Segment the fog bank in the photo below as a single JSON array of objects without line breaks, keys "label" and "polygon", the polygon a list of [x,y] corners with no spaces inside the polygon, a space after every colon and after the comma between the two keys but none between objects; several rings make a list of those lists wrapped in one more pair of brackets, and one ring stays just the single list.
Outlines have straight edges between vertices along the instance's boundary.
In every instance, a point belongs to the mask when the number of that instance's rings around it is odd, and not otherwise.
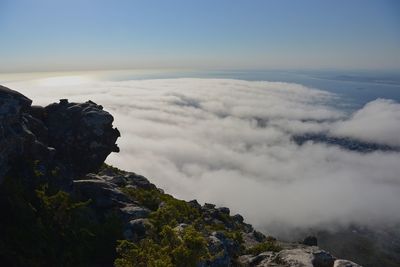
[{"label": "fog bank", "polygon": [[118,142],[121,149],[119,154],[110,155],[107,162],[120,168],[142,174],[169,193],[186,200],[197,199],[201,202],[211,202],[230,207],[232,212],[242,213],[250,223],[274,233],[278,231],[277,225],[288,227],[311,227],[321,225],[376,224],[400,222],[398,207],[400,200],[400,153],[376,151],[369,153],[360,153],[321,143],[308,142],[300,146],[291,140],[291,136],[307,133],[325,133],[339,137],[348,137],[363,141],[400,147],[400,104],[393,101],[379,99],[369,103],[353,114],[345,114],[331,104],[341,100],[336,95],[295,84],[272,82],[255,82],[225,79],[185,79],[140,80],[117,82],[97,82],[93,81],[71,86],[30,82],[16,82],[5,85],[23,93],[34,100],[34,104],[46,105],[61,98],[67,98],[71,101],[85,101],[90,99],[103,106],[115,117],[115,123],[122,135]]}]

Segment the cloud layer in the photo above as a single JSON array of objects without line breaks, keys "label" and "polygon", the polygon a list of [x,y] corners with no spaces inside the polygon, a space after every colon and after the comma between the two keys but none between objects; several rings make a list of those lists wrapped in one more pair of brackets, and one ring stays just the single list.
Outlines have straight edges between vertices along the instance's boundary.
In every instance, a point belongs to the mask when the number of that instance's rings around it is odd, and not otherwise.
[{"label": "cloud layer", "polygon": [[244,214],[249,222],[275,233],[280,230],[276,225],[288,227],[308,227],[326,225],[357,223],[366,224],[399,222],[398,205],[400,201],[400,153],[378,151],[364,154],[345,150],[338,147],[309,142],[300,146],[291,140],[291,136],[306,133],[325,133],[389,145],[400,145],[400,104],[387,100],[375,100],[349,116],[334,107],[332,103],[340,101],[335,95],[295,84],[218,79],[186,79],[139,80],[118,82],[92,82],[69,87],[27,83],[7,84],[12,88],[22,91],[37,104],[47,104],[66,97],[73,101],[84,101],[90,99],[101,104],[114,115],[116,125],[122,134],[119,144],[122,152],[109,156],[108,162],[121,168],[143,174],[167,192],[188,200],[196,198],[201,202],[207,201],[230,207],[232,211]]}]

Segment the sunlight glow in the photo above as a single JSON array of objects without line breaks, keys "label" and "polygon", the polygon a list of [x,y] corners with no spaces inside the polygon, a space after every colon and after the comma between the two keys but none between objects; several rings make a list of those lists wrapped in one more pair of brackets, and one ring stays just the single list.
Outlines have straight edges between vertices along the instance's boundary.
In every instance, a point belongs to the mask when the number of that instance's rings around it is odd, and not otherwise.
[{"label": "sunlight glow", "polygon": [[85,76],[56,76],[58,77],[54,77],[42,79],[37,80],[38,84],[42,86],[46,86],[50,87],[57,86],[62,86],[77,85],[86,84],[92,81],[89,77]]}]

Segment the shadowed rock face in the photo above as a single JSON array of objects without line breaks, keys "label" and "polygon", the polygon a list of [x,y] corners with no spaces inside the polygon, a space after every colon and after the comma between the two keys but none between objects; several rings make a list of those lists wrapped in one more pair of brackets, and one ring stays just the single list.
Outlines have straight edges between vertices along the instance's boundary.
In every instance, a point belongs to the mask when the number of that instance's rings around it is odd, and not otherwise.
[{"label": "shadowed rock face", "polygon": [[56,158],[61,160],[66,163],[70,164],[73,169],[79,174],[84,174],[95,171],[99,168],[106,158],[112,152],[119,152],[119,148],[115,143],[120,134],[118,130],[112,127],[113,117],[107,112],[103,110],[103,107],[91,101],[84,103],[70,103],[66,100],[60,100],[60,103],[54,103],[44,108],[43,112],[44,122],[48,129],[48,144],[57,150]]},{"label": "shadowed rock face", "polygon": [[56,162],[69,170],[70,175],[75,177],[97,170],[111,152],[118,152],[119,148],[115,143],[120,134],[118,130],[112,126],[113,118],[108,112],[104,111],[103,107],[91,101],[84,103],[68,103],[67,99],[45,107],[31,106],[32,101],[23,95],[6,87],[0,86],[0,184],[14,161],[23,158],[33,161],[38,160],[45,162]]},{"label": "shadowed rock face", "polygon": [[30,148],[29,146],[34,143],[35,138],[31,132],[27,129],[27,122],[23,115],[23,113],[28,111],[32,101],[21,94],[6,87],[0,86],[0,184],[2,181],[5,174],[10,168],[11,161],[16,157],[21,155],[25,152],[29,152]]}]

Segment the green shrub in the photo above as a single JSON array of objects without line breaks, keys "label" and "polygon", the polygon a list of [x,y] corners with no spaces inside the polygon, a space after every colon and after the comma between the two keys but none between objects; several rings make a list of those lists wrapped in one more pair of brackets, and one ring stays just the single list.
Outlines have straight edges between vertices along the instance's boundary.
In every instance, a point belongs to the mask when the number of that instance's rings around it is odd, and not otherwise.
[{"label": "green shrub", "polygon": [[0,223],[0,260],[4,266],[87,266],[91,264],[112,264],[116,256],[115,251],[116,240],[121,238],[122,225],[114,214],[107,214],[101,222],[96,220],[91,209],[86,205],[90,202],[74,202],[67,193],[60,191],[50,194],[45,187],[32,191],[17,179],[8,178],[0,187],[0,209],[8,216],[2,216]]},{"label": "green shrub", "polygon": [[179,266],[183,267],[190,266],[195,266],[197,262],[203,261],[209,258],[209,253],[207,247],[207,243],[204,237],[197,231],[193,227],[189,226],[183,230],[184,231],[181,244],[172,251],[173,262],[175,263],[175,266]]},{"label": "green shrub", "polygon": [[186,223],[190,224],[200,217],[199,211],[191,206],[186,202],[181,200],[175,199],[168,195],[162,195],[161,198],[163,205],[150,215],[150,219],[153,224],[157,230],[161,230],[164,225],[168,225],[174,227],[180,223]]},{"label": "green shrub", "polygon": [[144,206],[154,211],[157,210],[161,202],[161,194],[158,190],[154,189],[144,190],[146,189],[136,188],[122,188],[121,190],[130,197],[133,201],[137,201],[141,206]]},{"label": "green shrub", "polygon": [[126,173],[122,170],[118,169],[118,168],[108,164],[104,163],[103,163],[99,169],[99,172],[105,171],[109,171],[114,173],[117,174],[123,174]]},{"label": "green shrub", "polygon": [[267,242],[260,243],[247,249],[246,252],[248,254],[256,255],[266,251],[278,252],[282,250],[282,249],[276,242],[272,241],[265,241]]},{"label": "green shrub", "polygon": [[117,267],[170,267],[174,266],[169,255],[167,251],[157,244],[151,239],[144,239],[137,245],[129,241],[125,240],[119,241],[117,248],[117,252],[120,257],[115,260],[114,265]]},{"label": "green shrub", "polygon": [[209,254],[205,238],[197,231],[193,227],[189,226],[179,233],[166,224],[161,231],[158,239],[147,238],[142,240],[137,244],[131,242],[126,240],[120,241],[117,247],[117,251],[119,255],[115,262],[115,267],[149,266],[160,267],[179,266],[177,267],[196,266],[196,263],[203,261],[209,258]]}]

